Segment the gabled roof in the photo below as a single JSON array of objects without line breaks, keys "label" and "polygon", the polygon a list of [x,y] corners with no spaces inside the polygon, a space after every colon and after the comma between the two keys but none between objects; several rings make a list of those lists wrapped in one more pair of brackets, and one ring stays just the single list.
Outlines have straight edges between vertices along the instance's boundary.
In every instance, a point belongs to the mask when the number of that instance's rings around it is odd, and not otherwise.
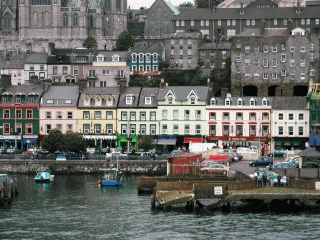
[{"label": "gabled roof", "polygon": [[[160,88],[144,88],[141,90],[140,97],[138,105],[139,108],[156,108],[157,106],[157,100]],[[147,105],[145,103],[145,98],[147,97],[151,97],[152,99],[151,104]]]},{"label": "gabled roof", "polygon": [[300,156],[303,157],[315,157],[319,158],[320,156],[320,152],[316,150],[313,148],[310,147],[304,150],[297,154]]},{"label": "gabled roof", "polygon": [[263,106],[263,104],[262,103],[265,98],[268,101],[266,107],[268,106],[271,107],[273,97],[234,97],[230,96],[232,97],[221,98],[223,97],[214,97],[210,98],[208,102],[208,106],[210,106],[210,101],[212,98],[215,99],[215,106],[225,106],[225,101],[226,99],[230,99],[230,106],[237,106],[239,98],[240,99],[242,100],[242,106],[250,106],[250,100],[253,99],[255,100],[255,106]]},{"label": "gabled roof", "polygon": [[[41,102],[41,106],[44,107],[51,107],[55,106],[56,107],[73,107],[77,106],[78,99],[79,97],[79,86],[50,86],[46,93],[44,95]],[[53,100],[53,103],[47,103],[48,100]]]},{"label": "gabled roof", "polygon": [[[104,61],[107,62],[112,62],[112,57],[117,55],[118,56],[122,59],[119,61],[124,61],[126,60],[127,52],[128,51],[98,51],[97,55],[101,55],[105,57]],[[97,59],[93,60],[96,61],[96,60]]]},{"label": "gabled roof", "polygon": [[48,54],[46,53],[32,53],[26,57],[25,64],[47,64],[48,56]]},{"label": "gabled roof", "polygon": [[307,98],[305,97],[300,97],[294,96],[296,97],[273,97],[272,106],[274,110],[306,110],[307,108]]},{"label": "gabled roof", "polygon": [[[119,97],[120,92],[119,87],[108,87],[104,88],[100,87],[95,87],[97,88],[84,88],[81,93],[79,98],[78,107],[83,108],[117,108]],[[112,106],[107,106],[104,101],[103,99],[101,106],[96,106],[94,100],[97,96],[101,96],[104,99],[108,98],[111,95],[114,99],[114,101]],[[90,105],[84,105],[84,99],[88,97],[92,98],[91,99]]]},{"label": "gabled roof", "polygon": [[[118,107],[119,108],[137,108],[138,106],[139,99],[141,90],[141,87],[129,87],[124,90],[124,91],[120,96]],[[131,105],[126,104],[126,97],[129,96],[129,95],[134,97],[133,102]]]},{"label": "gabled roof", "polygon": [[158,101],[164,101],[169,91],[170,91],[174,92],[177,101],[186,101],[189,94],[193,91],[197,93],[199,98],[197,99],[200,101],[205,101],[208,99],[208,95],[210,91],[211,90],[207,87],[201,86],[167,86],[162,89],[160,89],[158,97]]}]

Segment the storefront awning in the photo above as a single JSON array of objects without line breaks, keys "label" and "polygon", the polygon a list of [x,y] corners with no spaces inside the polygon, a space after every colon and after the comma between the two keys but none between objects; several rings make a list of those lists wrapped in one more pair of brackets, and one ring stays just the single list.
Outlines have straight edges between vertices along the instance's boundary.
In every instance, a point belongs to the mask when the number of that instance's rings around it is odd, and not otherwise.
[{"label": "storefront awning", "polygon": [[84,139],[97,140],[95,139],[100,140],[116,140],[117,138],[117,136],[107,135],[84,135]]},{"label": "storefront awning", "polygon": [[158,139],[157,144],[158,145],[175,145],[176,143],[176,139]]},{"label": "storefront awning", "polygon": [[300,146],[300,141],[293,141],[292,144],[294,146]]},{"label": "storefront awning", "polygon": [[283,141],[275,141],[275,146],[283,146]]},{"label": "storefront awning", "polygon": [[196,143],[202,143],[203,141],[203,139],[201,138],[185,138],[184,141],[184,143],[191,143],[189,142]]},{"label": "storefront awning", "polygon": [[284,141],[284,146],[291,146],[291,141]]}]

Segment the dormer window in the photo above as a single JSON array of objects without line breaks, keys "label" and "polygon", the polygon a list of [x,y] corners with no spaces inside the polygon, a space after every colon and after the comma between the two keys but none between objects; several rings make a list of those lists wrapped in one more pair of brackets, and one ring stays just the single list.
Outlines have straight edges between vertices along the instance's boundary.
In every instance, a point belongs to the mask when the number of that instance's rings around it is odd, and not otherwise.
[{"label": "dormer window", "polygon": [[153,61],[156,62],[158,61],[158,54],[154,53],[153,56]]},{"label": "dormer window", "polygon": [[34,98],[29,98],[29,104],[33,104],[34,102]]},{"label": "dormer window", "polygon": [[90,99],[89,98],[85,98],[84,101],[84,105],[90,105]]},{"label": "dormer window", "polygon": [[225,101],[225,105],[228,106],[230,106],[230,102],[231,103],[229,98],[228,97]]},{"label": "dormer window", "polygon": [[148,54],[146,54],[146,62],[149,63],[151,62],[151,56],[148,52]]},{"label": "dormer window", "polygon": [[250,99],[250,106],[254,106],[255,104],[255,99],[251,98],[253,99]]},{"label": "dormer window", "polygon": [[133,101],[133,96],[126,96],[126,104],[131,105],[132,105]]},{"label": "dormer window", "polygon": [[242,99],[239,98],[237,102],[238,107],[239,106],[242,106]]},{"label": "dormer window", "polygon": [[113,101],[113,99],[111,98],[107,98],[106,104],[109,106],[111,106]]},{"label": "dormer window", "polygon": [[6,97],[2,99],[2,103],[5,104],[7,104],[8,100]]},{"label": "dormer window", "polygon": [[145,97],[145,103],[146,105],[150,105],[152,101],[152,98],[150,97]]},{"label": "dormer window", "polygon": [[112,57],[112,62],[119,62],[120,60],[120,56],[116,55],[115,55],[113,56]]},{"label": "dormer window", "polygon": [[20,97],[15,99],[15,103],[21,103],[21,98]]},{"label": "dormer window", "polygon": [[132,61],[134,64],[137,60],[137,56],[134,52],[134,54],[132,54]]},{"label": "dormer window", "polygon": [[195,97],[191,97],[190,101],[191,105],[195,105]]},{"label": "dormer window", "polygon": [[262,101],[262,105],[264,106],[268,105],[268,103],[267,99],[264,98]]},{"label": "dormer window", "polygon": [[170,97],[168,99],[168,104],[171,105],[173,104],[173,99],[174,98]]},{"label": "dormer window", "polygon": [[144,61],[144,56],[141,52],[139,55],[139,63],[145,62]]},{"label": "dormer window", "polygon": [[211,98],[210,103],[210,105],[216,105],[216,100],[213,98]]},{"label": "dormer window", "polygon": [[102,102],[100,97],[98,98],[96,98],[95,101],[95,105],[97,106],[101,106],[101,102]]},{"label": "dormer window", "polygon": [[102,55],[98,55],[97,58],[97,62],[103,62],[104,60],[104,56]]}]

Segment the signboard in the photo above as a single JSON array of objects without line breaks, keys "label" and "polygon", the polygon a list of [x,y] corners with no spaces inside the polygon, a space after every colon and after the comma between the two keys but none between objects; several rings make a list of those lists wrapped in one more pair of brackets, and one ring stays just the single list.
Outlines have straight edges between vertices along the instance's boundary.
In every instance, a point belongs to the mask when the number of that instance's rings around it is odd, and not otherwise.
[{"label": "signboard", "polygon": [[261,138],[257,137],[206,137],[207,141],[216,141],[220,140],[225,141],[256,141],[265,142],[269,142],[269,138],[267,137],[259,137]]},{"label": "signboard", "polygon": [[214,187],[214,195],[222,195],[223,194],[223,190],[222,186],[216,186],[218,187]]},{"label": "signboard", "polygon": [[316,190],[320,190],[320,182],[315,182],[315,188]]}]

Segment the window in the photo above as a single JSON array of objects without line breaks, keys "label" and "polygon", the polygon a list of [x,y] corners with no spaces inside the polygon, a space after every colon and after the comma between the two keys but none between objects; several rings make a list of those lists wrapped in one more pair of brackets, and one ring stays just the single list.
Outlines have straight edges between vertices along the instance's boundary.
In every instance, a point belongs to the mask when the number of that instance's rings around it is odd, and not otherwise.
[{"label": "window", "polygon": [[225,105],[228,106],[230,106],[230,99],[228,97],[225,101]]},{"label": "window", "polygon": [[228,121],[229,119],[229,113],[223,113],[223,119],[224,121]]},{"label": "window", "polygon": [[165,124],[163,124],[162,127],[162,133],[164,134],[168,134],[168,126]]},{"label": "window", "polygon": [[243,134],[243,126],[241,125],[237,125],[236,128],[236,135],[238,136],[242,136]]},{"label": "window", "polygon": [[315,70],[314,69],[310,69],[310,76],[315,76]]},{"label": "window", "polygon": [[212,112],[211,112],[209,116],[209,120],[216,120],[216,113]]},{"label": "window", "polygon": [[241,53],[236,53],[236,62],[239,62],[240,64],[241,60]]},{"label": "window", "polygon": [[198,135],[202,134],[201,133],[201,125],[196,125],[196,130],[195,134]]},{"label": "window", "polygon": [[310,61],[313,62],[314,60],[314,53],[310,53]]},{"label": "window", "polygon": [[295,47],[294,46],[290,46],[290,52],[295,52]]},{"label": "window", "polygon": [[266,46],[263,46],[263,51],[264,53],[268,53],[268,46],[264,45]]},{"label": "window", "polygon": [[136,121],[136,112],[130,112],[130,121]]},{"label": "window", "polygon": [[216,102],[214,98],[211,98],[210,103],[210,105],[215,105]]},{"label": "window", "polygon": [[274,19],[274,24],[276,27],[277,23],[277,19]]},{"label": "window", "polygon": [[268,67],[268,59],[263,59],[263,67]]},{"label": "window", "polygon": [[295,74],[294,73],[290,73],[290,80],[294,80],[295,78]]},{"label": "window", "polygon": [[162,120],[167,120],[168,116],[168,110],[162,110]]},{"label": "window", "polygon": [[294,120],[294,114],[293,113],[289,113],[288,118],[288,120]]},{"label": "window", "polygon": [[209,128],[209,134],[212,135],[216,135],[216,126],[214,125],[210,125]]},{"label": "window", "polygon": [[201,110],[196,110],[196,120],[201,120]]},{"label": "window", "polygon": [[268,121],[269,119],[269,114],[267,113],[263,113],[262,116],[262,120],[264,121]]},{"label": "window", "polygon": [[281,70],[281,76],[286,76],[286,70]]},{"label": "window", "polygon": [[56,112],[56,118],[58,119],[62,119],[62,112]]},{"label": "window", "polygon": [[140,135],[146,135],[146,125],[144,124],[140,124]]},{"label": "window", "polygon": [[4,117],[5,119],[9,119],[10,117],[10,110],[4,110]]},{"label": "window", "polygon": [[90,105],[90,99],[89,98],[85,98],[84,101],[84,105]]},{"label": "window", "polygon": [[227,136],[228,134],[229,136],[229,125],[223,125],[223,135]]},{"label": "window", "polygon": [[250,46],[245,46],[245,53],[250,53]]},{"label": "window", "polygon": [[277,79],[277,73],[273,73],[275,72],[271,73],[272,75],[272,79]]},{"label": "window", "polygon": [[256,136],[256,126],[254,125],[250,125],[249,128],[249,135],[252,136]]},{"label": "window", "polygon": [[131,105],[132,105],[133,101],[133,96],[126,96],[126,104]]},{"label": "window", "polygon": [[152,98],[150,97],[145,97],[145,103],[146,105],[150,105],[152,102]]},{"label": "window", "polygon": [[3,98],[2,101],[3,104],[7,104],[8,100],[7,98]]},{"label": "window", "polygon": [[195,105],[195,97],[191,97],[190,102],[191,105]]},{"label": "window", "polygon": [[278,129],[278,134],[280,135],[284,135],[283,126],[279,126]]},{"label": "window", "polygon": [[73,113],[71,112],[67,112],[67,117],[68,119],[72,119],[73,117]]},{"label": "window", "polygon": [[84,124],[83,127],[83,133],[85,134],[89,134],[90,132],[90,125],[88,124]]},{"label": "window", "polygon": [[51,130],[51,125],[49,124],[50,125],[46,125],[46,134],[50,134],[49,133]]},{"label": "window", "polygon": [[57,124],[56,127],[58,129],[61,131],[62,131],[62,125],[61,124]]},{"label": "window", "polygon": [[63,66],[63,75],[67,75],[68,73],[68,67],[67,66]]},{"label": "window", "polygon": [[184,114],[184,118],[185,120],[189,120],[190,118],[190,110],[185,110]]},{"label": "window", "polygon": [[287,25],[287,19],[283,19],[283,25]]},{"label": "window", "polygon": [[295,59],[290,59],[290,67],[295,67]]},{"label": "window", "polygon": [[255,25],[255,19],[252,19],[251,21],[251,25]]},{"label": "window", "polygon": [[3,133],[6,134],[10,134],[10,124],[8,123],[4,123],[3,126]]},{"label": "window", "polygon": [[268,136],[269,132],[269,127],[265,125],[263,125],[262,128],[262,136]]},{"label": "window", "polygon": [[71,124],[67,124],[67,132],[72,132],[73,128],[73,125]]},{"label": "window", "polygon": [[20,134],[22,134],[22,124],[21,123],[17,123],[15,129],[15,133]]},{"label": "window", "polygon": [[319,19],[315,19],[315,24],[319,25],[319,21],[320,23]]},{"label": "window", "polygon": [[189,125],[185,125],[184,133],[185,135],[189,135],[190,133],[190,126]]},{"label": "window", "polygon": [[101,124],[95,124],[94,126],[95,134],[101,134]]},{"label": "window", "polygon": [[106,119],[111,120],[109,119],[113,119],[113,112],[111,111],[107,111],[106,114]]},{"label": "window", "polygon": [[152,121],[156,121],[156,112],[150,112],[150,120]]},{"label": "window", "polygon": [[100,106],[101,106],[101,104],[102,102],[100,97],[99,97],[95,99],[95,105]]},{"label": "window", "polygon": [[292,136],[293,134],[293,126],[288,126],[288,135]]},{"label": "window", "polygon": [[305,25],[305,19],[301,19],[301,25]]},{"label": "window", "polygon": [[303,113],[299,113],[299,120],[304,120],[304,114]]},{"label": "window", "polygon": [[136,135],[136,124],[131,124],[130,127],[130,134],[132,135]]},{"label": "window", "polygon": [[246,21],[246,25],[249,26],[250,24],[250,20],[248,18]]},{"label": "window", "polygon": [[63,14],[62,19],[62,25],[63,27],[67,27],[68,25],[68,15],[67,14]]},{"label": "window", "polygon": [[179,134],[179,125],[175,124],[174,126],[173,124],[173,134],[177,134],[175,135]]},{"label": "window", "polygon": [[254,106],[255,105],[255,101],[256,100],[252,99],[250,101],[250,106]]},{"label": "window", "polygon": [[304,134],[304,127],[303,126],[299,126],[298,131],[299,131],[298,135],[299,133],[299,136],[303,136]]},{"label": "window", "polygon": [[33,134],[33,124],[31,123],[26,123],[25,128],[26,126],[26,132],[25,130],[26,134]]},{"label": "window", "polygon": [[272,48],[272,52],[276,53],[277,51],[277,46],[273,46]]},{"label": "window", "polygon": [[268,105],[268,103],[267,99],[263,99],[262,102],[263,107],[264,106]]},{"label": "window", "polygon": [[305,67],[305,59],[300,59],[300,67]]},{"label": "window", "polygon": [[243,114],[241,113],[237,113],[236,116],[236,120],[238,121],[242,121],[243,119]]},{"label": "window", "polygon": [[46,119],[51,119],[51,112],[46,112]]},{"label": "window", "polygon": [[238,98],[237,104],[238,106],[242,106],[242,102],[243,104],[241,97],[239,100]]},{"label": "window", "polygon": [[95,111],[95,119],[101,119],[101,111]]},{"label": "window", "polygon": [[263,75],[263,79],[268,79],[268,73],[264,73]]},{"label": "window", "polygon": [[173,99],[174,98],[170,97],[168,99],[168,104],[171,105],[172,105],[173,101]]},{"label": "window", "polygon": [[146,112],[140,112],[140,121],[146,121]]},{"label": "window", "polygon": [[127,121],[127,112],[121,112],[121,120],[123,121]]},{"label": "window", "polygon": [[191,20],[190,25],[193,26],[194,26],[194,20]]},{"label": "window", "polygon": [[122,124],[121,127],[121,134],[123,135],[127,135],[127,125],[126,124]]},{"label": "window", "polygon": [[259,59],[255,59],[254,62],[254,67],[259,67]]},{"label": "window", "polygon": [[300,75],[300,79],[303,80],[305,80],[305,73],[301,73]]},{"label": "window", "polygon": [[249,120],[254,121],[256,121],[256,113],[250,113],[249,116]]},{"label": "window", "polygon": [[286,54],[281,54],[281,62],[286,62]]},{"label": "window", "polygon": [[283,113],[279,113],[278,116],[278,120],[283,120],[284,118],[284,117]]},{"label": "window", "polygon": [[173,120],[178,120],[179,118],[179,110],[173,110]]},{"label": "window", "polygon": [[245,67],[248,67],[246,68],[250,67],[250,59],[245,59]]},{"label": "window", "polygon": [[83,118],[86,119],[90,119],[90,112],[88,111],[84,111],[83,114]]},{"label": "window", "polygon": [[33,110],[26,110],[26,118],[28,119],[32,119],[33,117]]},{"label": "window", "polygon": [[156,135],[156,125],[155,124],[151,124],[150,127],[150,134],[152,135]]},{"label": "window", "polygon": [[279,62],[275,59],[273,59],[272,62],[272,64],[274,68],[277,67],[278,63]]}]

